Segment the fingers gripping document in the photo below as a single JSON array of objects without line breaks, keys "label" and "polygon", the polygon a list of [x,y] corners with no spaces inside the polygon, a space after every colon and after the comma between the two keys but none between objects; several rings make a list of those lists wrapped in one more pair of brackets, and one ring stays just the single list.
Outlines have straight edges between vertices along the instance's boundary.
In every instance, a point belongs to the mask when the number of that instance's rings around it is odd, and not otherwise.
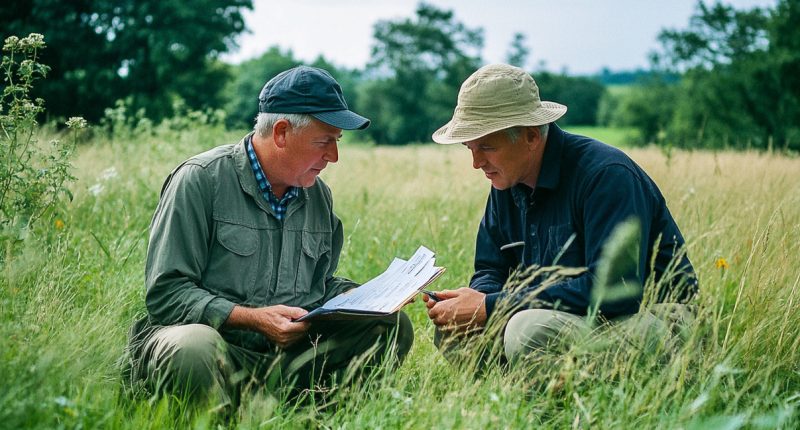
[{"label": "fingers gripping document", "polygon": [[352,289],[333,298],[320,307],[301,317],[296,321],[306,321],[318,319],[352,319],[373,316],[384,316],[396,312],[416,294],[423,288],[435,280],[445,269],[441,267],[435,267],[434,252],[421,245],[408,261],[396,258],[383,273],[357,288]]}]

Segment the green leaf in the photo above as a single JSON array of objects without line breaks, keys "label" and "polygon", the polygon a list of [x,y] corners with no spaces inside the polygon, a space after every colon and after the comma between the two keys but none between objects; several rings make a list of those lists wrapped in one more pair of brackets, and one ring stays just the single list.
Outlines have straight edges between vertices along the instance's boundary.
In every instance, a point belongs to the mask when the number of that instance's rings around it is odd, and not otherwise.
[{"label": "green leaf", "polygon": [[616,226],[607,240],[603,247],[602,254],[595,273],[596,277],[592,288],[591,305],[594,309],[598,309],[603,302],[621,300],[639,295],[642,287],[630,279],[625,277],[637,271],[639,266],[640,242],[640,222],[633,217]]}]

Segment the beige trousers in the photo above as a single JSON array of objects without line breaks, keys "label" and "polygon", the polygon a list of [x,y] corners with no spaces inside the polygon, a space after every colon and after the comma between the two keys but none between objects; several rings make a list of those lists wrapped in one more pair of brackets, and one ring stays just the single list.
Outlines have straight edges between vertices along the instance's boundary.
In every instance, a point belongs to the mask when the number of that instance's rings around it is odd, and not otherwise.
[{"label": "beige trousers", "polygon": [[[694,322],[694,313],[689,305],[670,303],[652,304],[645,310],[636,314],[614,319],[594,328],[584,317],[560,311],[543,309],[530,309],[515,313],[498,333],[502,332],[502,360],[513,364],[518,364],[531,354],[552,353],[562,353],[577,343],[599,337],[605,338],[607,342],[628,344],[641,349],[650,350],[664,344],[668,347],[679,344],[685,339],[688,330]],[[462,362],[465,354],[483,361],[490,356],[493,345],[490,339],[478,339],[483,333],[475,333],[457,336],[451,336],[437,329],[434,339],[437,346],[450,362]]]}]

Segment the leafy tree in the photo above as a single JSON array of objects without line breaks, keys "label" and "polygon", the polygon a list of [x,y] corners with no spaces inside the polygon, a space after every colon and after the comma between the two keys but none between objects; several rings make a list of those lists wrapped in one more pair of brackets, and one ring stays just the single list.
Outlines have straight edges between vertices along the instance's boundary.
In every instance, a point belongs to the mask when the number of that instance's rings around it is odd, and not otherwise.
[{"label": "leafy tree", "polygon": [[506,63],[517,67],[524,68],[527,62],[530,52],[530,50],[525,43],[526,36],[518,31],[514,35],[508,51],[506,55]]},{"label": "leafy tree", "polygon": [[797,49],[800,32],[800,9],[796,0],[782,0],[774,11],[757,8],[742,11],[723,4],[706,5],[700,1],[687,31],[665,30],[659,36],[663,51],[654,55],[655,66],[684,73],[681,82],[674,90],[676,94],[673,116],[667,128],[668,138],[681,146],[728,147],[744,148],[752,146],[766,148],[772,144],[789,148],[800,147],[798,131],[798,76],[800,72]]},{"label": "leafy tree", "polygon": [[616,109],[609,116],[608,121],[612,126],[635,127],[640,131],[643,141],[634,143],[661,143],[665,136],[665,130],[671,122],[674,115],[677,94],[674,83],[667,82],[660,76],[655,75],[646,79],[643,84],[632,86],[625,94],[618,97]]},{"label": "leafy tree", "polygon": [[795,148],[800,148],[800,1],[785,0],[780,2],[771,16],[771,20],[767,28],[770,40],[770,58],[774,61],[778,84],[783,91],[775,109],[779,112],[779,120],[787,121],[787,127],[785,141],[787,146],[791,145]]},{"label": "leafy tree", "polygon": [[240,9],[252,7],[252,0],[199,0],[187,3],[177,0],[21,0],[3,3],[0,7],[0,25],[3,35],[37,32],[44,34],[50,47],[42,56],[42,61],[52,68],[48,80],[36,89],[36,95],[47,99],[47,108],[51,115],[62,117],[80,113],[90,120],[96,121],[102,116],[104,109],[113,105],[115,100],[130,97],[133,109],[144,108],[154,120],[169,115],[174,99],[181,99],[192,109],[219,107],[223,100],[221,90],[227,75],[226,67],[215,59],[232,46],[234,36],[245,29]]},{"label": "leafy tree", "polygon": [[452,11],[439,9],[432,5],[421,3],[417,8],[415,18],[390,21],[379,21],[374,27],[374,44],[372,48],[372,58],[366,72],[371,80],[366,82],[359,93],[359,109],[375,122],[366,132],[379,144],[403,144],[411,142],[429,141],[433,131],[449,119],[461,84],[480,64],[480,51],[483,45],[483,29],[471,29],[456,20]]},{"label": "leafy tree", "polygon": [[562,74],[555,74],[544,71],[535,73],[534,77],[540,90],[541,99],[561,103],[568,106],[568,113],[558,122],[562,124],[593,125],[597,123],[599,103],[605,92],[605,86],[595,79],[584,77],[573,77]]}]

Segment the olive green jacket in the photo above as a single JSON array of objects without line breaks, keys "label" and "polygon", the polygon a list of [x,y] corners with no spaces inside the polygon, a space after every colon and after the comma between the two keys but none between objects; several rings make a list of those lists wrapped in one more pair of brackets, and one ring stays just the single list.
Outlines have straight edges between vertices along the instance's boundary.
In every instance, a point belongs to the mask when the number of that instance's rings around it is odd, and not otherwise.
[{"label": "olive green jacket", "polygon": [[226,329],[222,327],[235,305],[256,307],[280,304],[312,309],[345,290],[357,286],[352,281],[334,276],[343,242],[342,224],[333,211],[330,189],[318,178],[313,186],[304,189],[289,204],[283,221],[278,220],[259,189],[242,140],[238,144],[221,146],[191,158],[176,168],[164,182],[160,200],[152,220],[146,264],[146,304],[149,316],[149,326],[200,323],[216,328],[230,342],[256,351],[270,348],[266,338],[257,333]]}]

